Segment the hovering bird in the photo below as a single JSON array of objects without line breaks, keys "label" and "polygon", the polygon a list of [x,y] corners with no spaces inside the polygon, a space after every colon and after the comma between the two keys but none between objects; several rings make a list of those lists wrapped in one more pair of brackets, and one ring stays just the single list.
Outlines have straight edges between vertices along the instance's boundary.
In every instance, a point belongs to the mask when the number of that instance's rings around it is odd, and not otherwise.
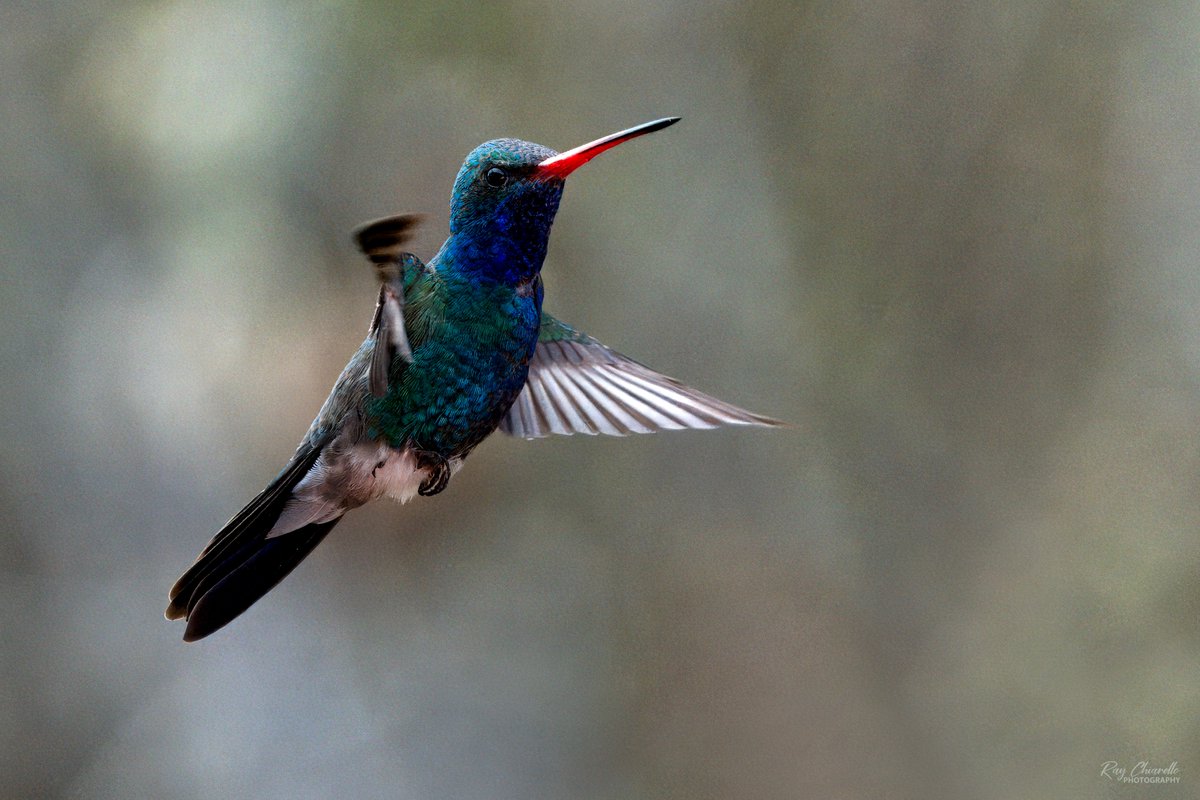
[{"label": "hovering bird", "polygon": [[498,139],[481,144],[468,155],[455,180],[451,199],[450,236],[427,265],[402,249],[418,219],[410,214],[375,221],[356,232],[357,245],[376,267],[382,284],[367,337],[349,362],[288,465],[258,496],[226,523],[169,592],[168,619],[187,619],[184,641],[200,640],[233,620],[288,575],[350,510],[384,495],[400,501],[440,493],[474,448],[497,429],[528,440],[553,434],[625,434],[726,425],[776,426],[782,424],[713,398],[622,355],[542,311],[543,289],[540,272],[566,177],[595,156],[626,141],[674,125],[677,116],[646,123],[561,153],[518,139]]}]

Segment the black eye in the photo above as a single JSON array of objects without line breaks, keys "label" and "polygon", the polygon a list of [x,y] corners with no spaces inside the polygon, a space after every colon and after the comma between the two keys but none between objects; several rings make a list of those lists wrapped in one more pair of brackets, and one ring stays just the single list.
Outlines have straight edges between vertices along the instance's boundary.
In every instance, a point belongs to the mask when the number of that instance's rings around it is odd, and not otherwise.
[{"label": "black eye", "polygon": [[484,178],[487,184],[494,188],[498,188],[502,187],[507,183],[508,177],[507,173],[503,170],[497,167],[492,167],[485,173]]}]

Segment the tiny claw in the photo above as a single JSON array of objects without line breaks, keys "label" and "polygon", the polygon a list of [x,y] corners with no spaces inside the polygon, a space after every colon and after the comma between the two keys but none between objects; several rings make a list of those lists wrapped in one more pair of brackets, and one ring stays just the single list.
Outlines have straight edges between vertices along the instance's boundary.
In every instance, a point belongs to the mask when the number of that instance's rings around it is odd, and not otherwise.
[{"label": "tiny claw", "polygon": [[425,469],[429,470],[429,477],[418,486],[418,494],[422,496],[432,496],[438,494],[446,488],[451,476],[451,470],[448,460],[439,454],[429,451],[418,450],[414,452],[418,466]]}]

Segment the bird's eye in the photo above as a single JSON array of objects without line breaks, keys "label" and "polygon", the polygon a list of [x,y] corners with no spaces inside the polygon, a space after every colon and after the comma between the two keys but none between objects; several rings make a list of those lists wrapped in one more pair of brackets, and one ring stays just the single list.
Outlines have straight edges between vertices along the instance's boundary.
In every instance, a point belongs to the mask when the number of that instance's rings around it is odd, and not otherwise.
[{"label": "bird's eye", "polygon": [[485,173],[484,178],[487,184],[494,188],[499,188],[504,186],[508,180],[508,176],[505,171],[497,167],[492,167]]}]

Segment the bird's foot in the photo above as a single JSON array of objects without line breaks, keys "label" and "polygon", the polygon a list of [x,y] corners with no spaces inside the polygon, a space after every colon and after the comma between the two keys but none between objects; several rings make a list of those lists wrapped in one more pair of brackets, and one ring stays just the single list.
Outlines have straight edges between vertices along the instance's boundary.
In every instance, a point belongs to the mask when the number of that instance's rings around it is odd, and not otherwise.
[{"label": "bird's foot", "polygon": [[430,475],[419,485],[418,494],[422,496],[433,496],[445,489],[451,476],[450,464],[447,459],[439,454],[429,451],[417,450],[413,452],[418,466],[427,470]]}]

